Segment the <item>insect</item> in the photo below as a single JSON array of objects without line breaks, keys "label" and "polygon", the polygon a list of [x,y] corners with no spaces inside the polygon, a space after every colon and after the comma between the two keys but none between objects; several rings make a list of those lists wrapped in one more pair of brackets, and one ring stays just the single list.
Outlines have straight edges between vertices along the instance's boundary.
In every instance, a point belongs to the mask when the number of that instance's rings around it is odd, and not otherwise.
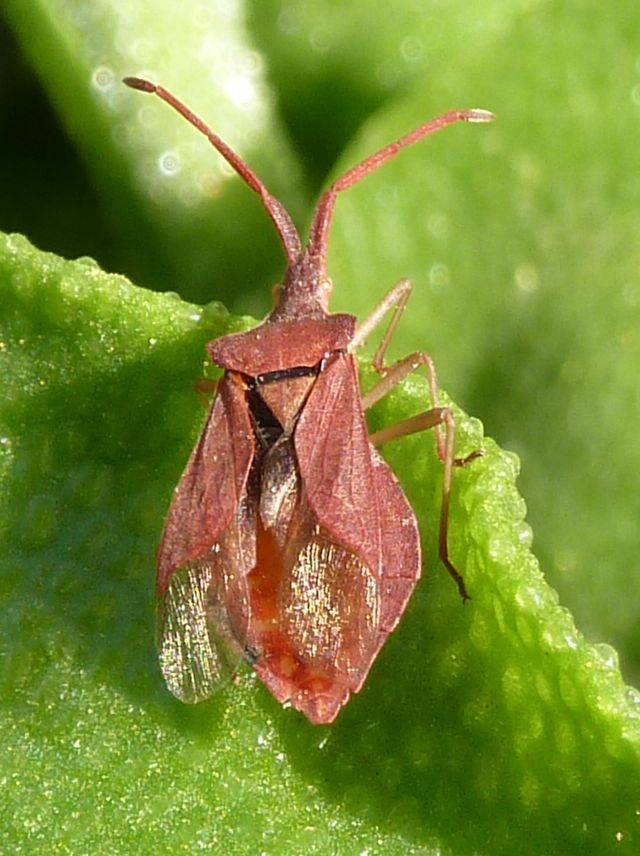
[{"label": "insect", "polygon": [[[438,553],[465,600],[468,596],[463,579],[450,560],[446,543],[453,468],[477,458],[479,451],[459,460],[454,457],[454,416],[449,408],[439,406],[435,368],[427,354],[415,353],[389,367],[384,364],[385,351],[412,289],[408,280],[399,281],[358,327],[354,315],[328,313],[328,301],[332,286],[325,265],[328,235],[337,195],[373,172],[401,149],[456,121],[489,122],[494,116],[486,110],[452,111],[428,122],[359,163],[331,185],[319,199],[305,248],[288,213],[245,162],[169,91],[141,78],[124,78],[129,87],[157,95],[201,131],[261,200],[279,235],[287,261],[286,275],[275,293],[273,309],[257,328],[215,339],[206,346],[211,360],[224,370],[203,429],[174,494],[157,557],[158,647],[161,668],[169,690],[186,703],[206,699],[234,674],[243,656],[278,701],[290,703],[313,723],[331,723],[352,694],[360,690],[383,643],[399,621],[422,570],[417,520],[393,473],[376,450],[383,442],[435,427],[436,449],[444,467]],[[427,369],[432,409],[369,435],[363,413],[421,365]],[[392,319],[372,362],[382,378],[362,396],[353,353],[390,311]]]}]

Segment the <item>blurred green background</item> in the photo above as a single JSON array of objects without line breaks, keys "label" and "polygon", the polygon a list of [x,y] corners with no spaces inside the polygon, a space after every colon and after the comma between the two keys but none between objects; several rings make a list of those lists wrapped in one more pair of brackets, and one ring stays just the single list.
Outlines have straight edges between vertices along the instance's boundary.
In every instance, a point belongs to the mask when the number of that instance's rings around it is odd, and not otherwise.
[{"label": "blurred green background", "polygon": [[122,75],[148,73],[181,96],[247,159],[304,229],[319,191],[341,169],[426,119],[450,107],[485,107],[498,115],[492,127],[454,127],[412,149],[338,201],[328,265],[335,284],[334,309],[363,315],[399,276],[411,276],[416,289],[393,353],[420,348],[434,356],[442,385],[503,446],[518,453],[523,463],[519,483],[543,572],[589,641],[609,643],[619,651],[622,673],[631,684],[640,682],[640,438],[640,245],[637,238],[640,207],[640,20],[633,0],[603,5],[592,0],[439,3],[402,0],[390,11],[367,2],[154,3],[76,2],[72,0],[3,0],[0,30],[0,230],[23,232],[37,247],[69,258],[92,256],[105,270],[122,273],[144,288],[175,292],[195,304],[221,299],[231,312],[262,316],[269,306],[269,288],[282,274],[281,250],[255,197],[221,165],[216,154],[162,104],[119,85]]}]

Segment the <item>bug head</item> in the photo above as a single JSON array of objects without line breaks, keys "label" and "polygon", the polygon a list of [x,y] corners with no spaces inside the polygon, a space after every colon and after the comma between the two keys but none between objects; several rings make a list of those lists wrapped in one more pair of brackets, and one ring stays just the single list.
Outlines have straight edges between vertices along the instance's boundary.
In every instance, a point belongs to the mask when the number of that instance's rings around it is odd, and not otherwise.
[{"label": "bug head", "polygon": [[274,295],[276,303],[272,315],[294,317],[326,314],[332,284],[326,272],[326,259],[329,233],[338,193],[356,184],[396,155],[400,150],[457,121],[490,122],[495,116],[488,111],[479,109],[451,111],[425,123],[361,161],[336,180],[321,196],[315,210],[307,245],[303,247],[299,234],[290,216],[278,199],[270,194],[264,184],[245,162],[234,151],[179,99],[163,87],[141,78],[127,76],[123,82],[131,88],[156,95],[171,106],[206,137],[251,189],[260,196],[263,206],[274,224],[285,253],[287,269],[283,282]]}]

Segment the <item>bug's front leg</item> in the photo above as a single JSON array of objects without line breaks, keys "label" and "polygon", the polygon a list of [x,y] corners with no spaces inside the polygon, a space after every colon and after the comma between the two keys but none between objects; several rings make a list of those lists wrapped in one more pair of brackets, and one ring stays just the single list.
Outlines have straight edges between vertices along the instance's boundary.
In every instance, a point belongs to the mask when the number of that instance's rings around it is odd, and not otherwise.
[{"label": "bug's front leg", "polygon": [[465,465],[483,454],[481,450],[476,450],[462,458],[455,458],[455,418],[451,408],[439,406],[437,377],[433,360],[425,352],[415,352],[389,366],[385,366],[384,357],[401,315],[405,308],[412,290],[412,283],[404,278],[398,282],[383,298],[357,329],[350,346],[351,351],[360,346],[370,332],[378,326],[389,311],[393,310],[389,324],[375,353],[371,364],[383,376],[362,398],[362,405],[365,410],[380,400],[409,375],[424,365],[426,369],[431,405],[429,410],[384,428],[370,435],[369,440],[377,446],[398,438],[433,428],[435,432],[436,451],[444,469],[439,530],[439,557],[456,583],[463,601],[469,598],[462,576],[450,560],[448,550],[448,530],[451,493],[454,467]]}]

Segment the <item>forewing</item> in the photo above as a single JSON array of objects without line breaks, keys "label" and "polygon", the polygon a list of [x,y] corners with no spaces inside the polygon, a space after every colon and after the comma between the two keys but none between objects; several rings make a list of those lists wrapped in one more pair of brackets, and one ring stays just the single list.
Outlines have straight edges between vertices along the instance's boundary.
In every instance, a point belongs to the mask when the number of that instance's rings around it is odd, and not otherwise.
[{"label": "forewing", "polygon": [[294,537],[287,547],[284,557],[282,582],[279,589],[277,610],[281,635],[281,656],[275,658],[267,683],[277,697],[287,698],[313,722],[331,722],[352,693],[360,690],[381,647],[398,622],[420,575],[420,545],[415,517],[395,478],[383,460],[373,451],[374,480],[378,505],[384,507],[381,524],[384,557],[381,572],[377,575],[352,551],[315,522],[313,513],[301,506]]},{"label": "forewing", "polygon": [[[326,529],[310,505],[299,476],[295,453],[290,440],[284,437],[263,458],[262,467],[256,567],[250,578],[252,610],[248,644],[256,656],[254,668],[272,693],[282,702],[289,701],[313,722],[331,722],[351,693],[361,686],[384,637],[380,632],[385,585],[377,567],[374,572],[357,553]],[[376,472],[372,463],[370,478],[375,487]]]},{"label": "forewing", "polygon": [[332,680],[337,678],[346,685],[357,683],[362,661],[366,660],[379,623],[379,587],[376,575],[349,547],[341,543],[320,524],[300,487],[291,440],[277,443],[264,458],[260,494],[261,527],[258,532],[257,568],[252,580],[262,580],[256,588],[263,603],[266,591],[273,600],[273,607],[267,610],[275,619],[282,638],[278,644],[298,662]]},{"label": "forewing", "polygon": [[244,494],[254,454],[254,435],[243,389],[231,373],[226,373],[218,385],[217,394],[202,432],[189,460],[174,494],[167,516],[157,559],[157,596],[163,596],[173,572],[198,559],[211,548],[230,523]]},{"label": "forewing", "polygon": [[378,581],[369,568],[351,551],[320,527],[314,526],[307,536],[290,546],[291,559],[280,595],[282,623],[293,650],[300,659],[334,680],[338,679],[347,686],[354,687],[359,683],[359,674],[377,631],[380,605]]},{"label": "forewing", "polygon": [[197,559],[186,564],[171,574],[166,591],[158,600],[157,643],[161,669],[169,690],[184,702],[193,703],[207,698],[231,677],[244,654],[250,617],[250,609],[247,576],[255,564],[255,501],[250,490],[239,504],[231,522],[214,545]]},{"label": "forewing", "polygon": [[360,686],[377,650],[380,602],[378,580],[358,557],[338,542],[320,526],[308,506],[298,503],[292,516],[284,544],[277,533],[258,525],[256,570],[250,577],[252,616],[249,629],[249,647],[255,654],[254,669],[279,702],[289,701],[313,722],[325,723],[333,720],[351,692]]},{"label": "forewing", "polygon": [[301,491],[321,526],[326,528],[337,544],[355,554],[375,577],[380,604],[377,613],[383,638],[395,627],[420,574],[421,566],[419,534],[416,518],[393,472],[369,441],[353,359],[346,355],[339,355],[319,375],[298,422],[295,435],[295,447],[302,486]]},{"label": "forewing", "polygon": [[243,653],[250,616],[247,576],[255,563],[255,488],[248,479],[254,454],[254,435],[242,387],[228,372],[220,382],[207,421],[176,490],[168,513],[157,561],[157,643],[160,666],[169,689],[184,702],[196,702],[208,697],[233,674]]},{"label": "forewing", "polygon": [[307,401],[295,432],[295,450],[300,479],[300,499],[283,555],[283,567],[278,606],[283,654],[267,676],[261,675],[277,698],[288,698],[314,722],[331,722],[351,693],[359,690],[388,634],[396,626],[419,577],[421,565],[419,537],[416,518],[393,473],[368,440],[354,366],[349,357],[338,356],[322,370]]}]

